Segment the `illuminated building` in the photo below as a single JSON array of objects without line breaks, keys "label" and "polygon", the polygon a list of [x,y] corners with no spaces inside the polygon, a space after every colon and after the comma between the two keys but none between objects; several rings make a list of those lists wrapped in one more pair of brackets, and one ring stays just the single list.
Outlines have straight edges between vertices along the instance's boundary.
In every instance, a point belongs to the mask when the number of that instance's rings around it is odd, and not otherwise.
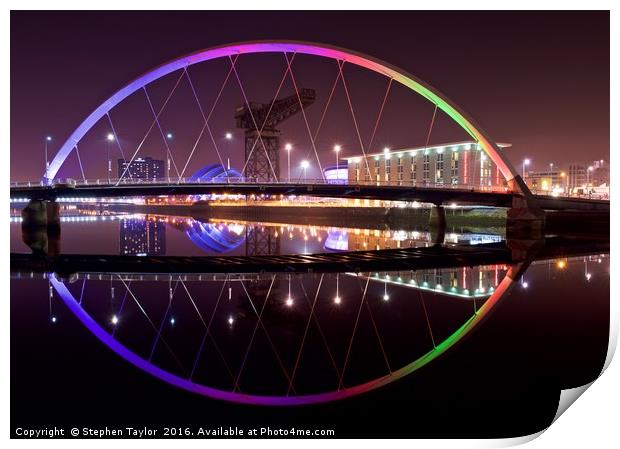
[{"label": "illuminated building", "polygon": [[[399,230],[401,231],[358,229],[345,231],[337,229],[330,229],[326,245],[326,249],[337,250],[347,249],[351,251],[374,250],[378,250],[400,248],[410,248],[433,245],[432,235],[428,232],[410,231]],[[473,245],[485,243],[496,243],[502,240],[502,235],[484,234],[475,234],[447,234],[445,238],[446,243]]]},{"label": "illuminated building", "polygon": [[[372,273],[369,277],[373,281],[393,285],[433,291],[443,295],[463,297],[467,298],[486,297],[492,293],[506,274],[506,267],[499,265],[487,265],[489,266],[465,267],[442,269],[435,269],[384,273],[380,272]],[[361,278],[368,278],[368,276],[360,275]]]},{"label": "illuminated building", "polygon": [[527,173],[525,180],[528,186],[534,193],[539,192],[548,193],[558,191],[563,192],[565,191],[566,173],[559,169],[551,169],[553,170],[541,171],[531,171]]},{"label": "illuminated building", "polygon": [[118,177],[137,179],[148,179],[150,180],[165,177],[165,162],[162,160],[156,160],[150,157],[143,158],[136,158],[131,163],[122,159],[118,159]]},{"label": "illuminated building", "polygon": [[136,219],[123,219],[120,223],[120,229],[119,246],[121,255],[139,255],[143,256],[160,255],[164,255],[166,251],[166,234],[165,223],[156,220]]},{"label": "illuminated building", "polygon": [[610,169],[609,165],[603,160],[597,160],[592,163],[591,166],[593,168],[590,181],[593,186],[596,187],[610,184]]},{"label": "illuminated building", "polygon": [[[466,141],[425,147],[408,148],[392,150],[387,148],[379,153],[367,153],[365,158],[361,155],[346,158],[348,165],[348,184],[363,183],[371,183],[381,185],[421,186],[443,184],[481,186],[503,186],[504,178],[496,164],[489,158],[475,142]],[[499,148],[508,148],[510,144],[498,143]]]},{"label": "illuminated building", "polygon": [[587,166],[580,164],[570,164],[568,168],[568,173],[567,186],[570,193],[574,189],[585,185],[587,181]]}]

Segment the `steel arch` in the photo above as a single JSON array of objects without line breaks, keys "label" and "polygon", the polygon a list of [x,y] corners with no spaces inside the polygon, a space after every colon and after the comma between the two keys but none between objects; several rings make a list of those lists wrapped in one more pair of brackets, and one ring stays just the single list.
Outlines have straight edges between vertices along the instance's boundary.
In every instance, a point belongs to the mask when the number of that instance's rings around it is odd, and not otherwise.
[{"label": "steel arch", "polygon": [[193,64],[219,58],[245,54],[278,52],[283,53],[296,53],[319,56],[347,62],[373,71],[390,78],[411,89],[434,104],[451,118],[474,139],[480,144],[481,148],[497,166],[510,185],[511,190],[528,195],[527,188],[512,165],[487,133],[478,126],[472,118],[444,95],[420,79],[398,68],[376,58],[346,49],[330,45],[299,41],[275,41],[251,41],[224,45],[201,50],[166,63],[135,79],[119,90],[93,111],[75,130],[61,147],[45,172],[44,179],[48,182],[54,178],[67,157],[88,131],[115,106],[137,90],[162,77],[175,71],[184,69]]}]

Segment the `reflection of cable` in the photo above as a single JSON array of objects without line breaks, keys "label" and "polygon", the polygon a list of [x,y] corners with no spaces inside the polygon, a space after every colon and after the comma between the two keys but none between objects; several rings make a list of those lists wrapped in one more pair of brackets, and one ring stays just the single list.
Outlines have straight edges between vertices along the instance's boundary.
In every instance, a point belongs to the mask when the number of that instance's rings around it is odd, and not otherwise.
[{"label": "reflection of cable", "polygon": [[518,279],[528,265],[517,265],[512,267],[486,302],[481,306],[479,311],[466,320],[463,324],[434,348],[412,362],[382,377],[354,386],[327,392],[294,396],[273,396],[246,394],[223,390],[194,382],[190,379],[174,374],[154,365],[130,350],[118,341],[89,315],[78,303],[76,299],[66,286],[52,274],[50,278],[52,285],[65,305],[92,334],[119,356],[158,379],[189,392],[196,393],[212,398],[247,404],[282,406],[291,406],[329,402],[355,396],[389,384],[410,374],[425,366],[443,354],[466,336],[478,324],[485,319],[505,294],[513,283],[513,279]]}]

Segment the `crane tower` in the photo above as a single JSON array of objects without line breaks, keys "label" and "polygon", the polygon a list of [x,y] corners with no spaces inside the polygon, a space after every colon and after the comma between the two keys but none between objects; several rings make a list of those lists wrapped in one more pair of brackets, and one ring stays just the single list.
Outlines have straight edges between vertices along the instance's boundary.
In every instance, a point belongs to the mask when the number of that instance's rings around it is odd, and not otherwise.
[{"label": "crane tower", "polygon": [[280,99],[268,104],[256,102],[249,102],[249,109],[246,105],[235,108],[236,127],[245,130],[245,155],[246,167],[243,176],[251,180],[262,181],[276,181],[280,175],[279,150],[279,141],[280,131],[276,127],[285,120],[298,113],[303,109],[315,102],[316,91],[312,89],[300,88],[298,98],[297,94]]}]

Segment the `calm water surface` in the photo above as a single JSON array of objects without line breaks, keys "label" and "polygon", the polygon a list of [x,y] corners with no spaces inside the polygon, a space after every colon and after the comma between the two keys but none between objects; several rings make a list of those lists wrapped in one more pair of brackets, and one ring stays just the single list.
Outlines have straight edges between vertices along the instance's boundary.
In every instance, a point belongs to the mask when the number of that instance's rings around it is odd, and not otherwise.
[{"label": "calm water surface", "polygon": [[[560,389],[593,381],[605,360],[609,321],[609,255],[589,254],[534,262],[513,281],[514,266],[500,264],[429,270],[320,273],[245,273],[143,276],[127,273],[78,273],[65,279],[51,274],[11,273],[11,371],[13,420],[21,422],[53,424],[55,408],[62,403],[63,417],[86,423],[193,423],[228,425],[259,422],[272,425],[307,423],[336,428],[340,436],[515,436],[544,428],[554,416]],[[64,214],[59,247],[63,253],[142,255],[275,255],[432,246],[432,235],[425,230],[342,228],[223,220],[199,221],[183,216]],[[472,245],[505,241],[502,230],[448,229],[445,244]],[[11,217],[11,252],[30,252],[23,242],[19,217]]]}]

